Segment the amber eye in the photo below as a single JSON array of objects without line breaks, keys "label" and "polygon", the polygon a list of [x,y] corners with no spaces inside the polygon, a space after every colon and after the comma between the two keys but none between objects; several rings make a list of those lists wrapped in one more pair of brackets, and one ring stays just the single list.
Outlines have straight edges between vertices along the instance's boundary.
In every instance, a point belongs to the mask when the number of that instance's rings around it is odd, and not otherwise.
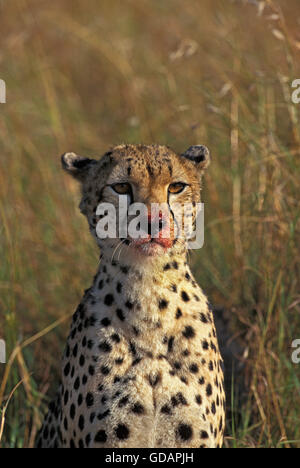
[{"label": "amber eye", "polygon": [[113,190],[118,194],[122,194],[126,195],[127,194],[131,194],[131,187],[129,183],[117,183],[113,185],[112,186]]},{"label": "amber eye", "polygon": [[169,185],[168,192],[172,194],[178,194],[182,192],[185,188],[188,185],[182,182],[177,182]]}]

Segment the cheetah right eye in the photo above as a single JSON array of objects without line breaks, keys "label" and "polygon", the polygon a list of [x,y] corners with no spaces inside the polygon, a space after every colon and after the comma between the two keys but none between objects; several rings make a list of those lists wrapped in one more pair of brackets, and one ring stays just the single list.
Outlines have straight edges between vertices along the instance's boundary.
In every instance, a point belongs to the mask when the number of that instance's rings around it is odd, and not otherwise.
[{"label": "cheetah right eye", "polygon": [[111,186],[114,191],[118,194],[122,194],[124,195],[131,194],[131,185],[128,183],[117,183]]}]

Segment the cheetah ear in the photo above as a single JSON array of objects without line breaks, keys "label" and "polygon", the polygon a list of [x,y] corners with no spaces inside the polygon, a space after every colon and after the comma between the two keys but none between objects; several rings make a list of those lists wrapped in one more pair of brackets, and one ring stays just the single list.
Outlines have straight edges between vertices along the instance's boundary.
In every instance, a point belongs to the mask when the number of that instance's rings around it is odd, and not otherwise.
[{"label": "cheetah ear", "polygon": [[207,147],[203,145],[195,145],[190,147],[181,155],[181,156],[186,158],[191,161],[201,170],[205,170],[209,165],[211,161],[210,154],[210,153]]},{"label": "cheetah ear", "polygon": [[61,160],[63,169],[65,170],[75,178],[78,180],[83,181],[86,175],[87,171],[92,165],[96,163],[96,161],[91,159],[80,156],[74,153],[69,153],[62,154]]}]

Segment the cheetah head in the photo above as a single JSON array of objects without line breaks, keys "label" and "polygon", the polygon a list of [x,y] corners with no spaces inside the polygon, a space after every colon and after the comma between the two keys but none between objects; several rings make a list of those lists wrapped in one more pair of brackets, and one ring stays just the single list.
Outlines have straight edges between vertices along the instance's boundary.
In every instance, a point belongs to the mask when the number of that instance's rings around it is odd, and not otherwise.
[{"label": "cheetah head", "polygon": [[[155,258],[167,255],[183,253],[187,247],[186,231],[183,227],[182,214],[183,206],[191,207],[189,215],[193,223],[196,216],[196,207],[200,200],[201,180],[204,171],[210,163],[209,151],[203,146],[192,146],[180,156],[168,147],[155,145],[120,145],[111,149],[99,160],[83,157],[73,153],[67,153],[62,156],[62,164],[64,169],[81,183],[82,195],[80,206],[81,211],[87,218],[91,232],[96,239],[103,255],[112,260],[119,260],[123,257],[135,261],[142,261],[146,258]],[[104,231],[107,224],[107,237],[99,234],[99,225]],[[131,211],[139,205],[140,209]]]}]

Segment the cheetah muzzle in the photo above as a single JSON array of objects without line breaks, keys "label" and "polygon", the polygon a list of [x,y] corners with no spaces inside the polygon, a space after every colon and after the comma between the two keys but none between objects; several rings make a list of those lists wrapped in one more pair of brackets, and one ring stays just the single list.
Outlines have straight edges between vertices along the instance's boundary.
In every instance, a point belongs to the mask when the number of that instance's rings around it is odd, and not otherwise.
[{"label": "cheetah muzzle", "polygon": [[[61,382],[56,399],[52,402],[36,441],[36,446],[43,448],[197,448],[213,448],[222,446],[225,420],[225,399],[223,385],[222,360],[219,351],[211,306],[193,276],[187,263],[187,241],[174,236],[173,204],[200,203],[201,182],[203,174],[210,161],[208,150],[202,146],[193,146],[180,156],[166,146],[120,145],[109,151],[99,160],[88,159],[69,152],[62,157],[63,168],[80,182],[82,191],[80,210],[87,218],[90,230],[100,248],[100,264],[92,285],[86,292],[74,315],[62,362]],[[165,210],[148,214],[147,225],[151,227],[154,217],[158,224],[158,234],[155,238],[149,230],[143,239],[133,239],[129,236],[102,239],[97,236],[97,225],[100,219],[97,208],[102,202],[112,204],[118,213],[120,195],[126,198],[129,207],[134,202],[142,203],[147,207],[154,203],[166,205]],[[168,226],[169,236],[164,234]]]}]

